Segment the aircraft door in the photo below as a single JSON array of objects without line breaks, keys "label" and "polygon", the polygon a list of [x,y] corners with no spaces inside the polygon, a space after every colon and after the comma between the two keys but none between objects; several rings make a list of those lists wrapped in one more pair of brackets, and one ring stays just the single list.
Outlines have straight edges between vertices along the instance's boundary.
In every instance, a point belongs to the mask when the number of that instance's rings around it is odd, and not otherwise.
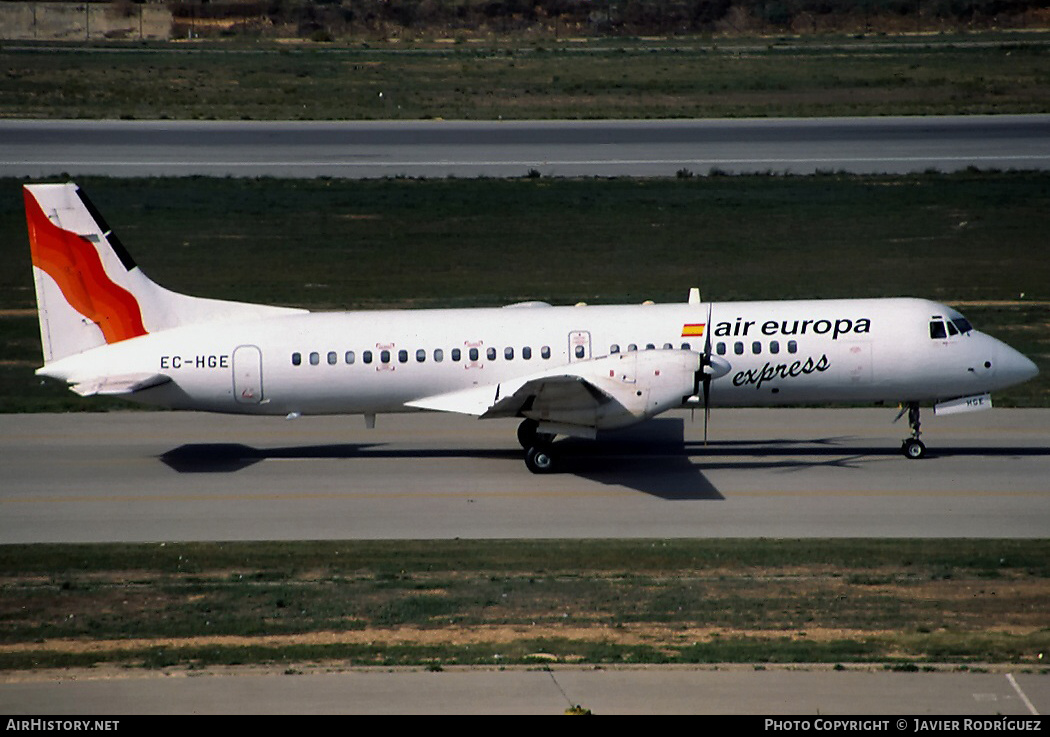
[{"label": "aircraft door", "polygon": [[236,348],[233,354],[233,384],[234,396],[237,403],[246,404],[260,404],[263,399],[262,368],[261,350],[257,346],[244,345]]},{"label": "aircraft door", "polygon": [[569,334],[569,363],[591,359],[591,334],[587,331],[574,331]]}]

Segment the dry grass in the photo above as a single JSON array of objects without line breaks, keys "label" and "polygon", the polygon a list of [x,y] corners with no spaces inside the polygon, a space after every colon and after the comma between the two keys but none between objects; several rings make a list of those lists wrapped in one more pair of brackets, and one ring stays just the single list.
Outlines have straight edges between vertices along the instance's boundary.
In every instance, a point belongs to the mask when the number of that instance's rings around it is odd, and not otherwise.
[{"label": "dry grass", "polygon": [[259,120],[680,118],[693,117],[1042,113],[1050,111],[1050,58],[1043,33],[1008,36],[931,37],[902,43],[851,39],[819,40],[784,44],[770,38],[724,41],[689,39],[666,41],[617,40],[583,45],[556,42],[544,47],[525,40],[493,45],[402,47],[397,44],[286,49],[276,45],[111,46],[103,53],[75,46],[34,49],[28,45],[0,50],[0,117]]},{"label": "dry grass", "polygon": [[[288,565],[233,566],[212,557],[219,546],[196,546],[191,570],[171,570],[168,564],[68,571],[58,575],[7,571],[0,581],[0,664],[8,668],[113,662],[131,664],[321,661],[338,660],[355,663],[524,663],[539,650],[562,662],[851,662],[892,661],[1007,662],[1036,665],[1050,644],[1050,583],[1045,566],[1027,562],[1045,552],[1046,542],[949,542],[940,548],[917,541],[891,543],[840,541],[815,544],[767,541],[678,542],[662,555],[646,541],[558,543],[576,567],[551,562],[540,543],[406,543],[379,556],[352,557],[368,544],[339,543],[342,561],[338,566],[304,565],[299,552],[320,544],[284,544]],[[94,555],[91,546],[70,546],[79,562]],[[879,551],[870,564],[853,560],[868,550]],[[251,544],[234,546],[247,560],[255,557]],[[747,562],[749,549],[759,556],[782,561]]]}]

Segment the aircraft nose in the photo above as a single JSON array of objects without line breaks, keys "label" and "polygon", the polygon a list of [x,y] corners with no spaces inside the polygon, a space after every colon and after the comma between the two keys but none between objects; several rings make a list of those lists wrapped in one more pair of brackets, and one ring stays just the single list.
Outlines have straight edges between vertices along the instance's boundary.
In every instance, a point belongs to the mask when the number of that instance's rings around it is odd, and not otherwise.
[{"label": "aircraft nose", "polygon": [[1012,385],[1021,383],[1034,377],[1039,373],[1039,369],[1033,361],[1006,344],[1000,343],[997,359],[996,374],[997,378],[1004,382],[1004,385]]}]

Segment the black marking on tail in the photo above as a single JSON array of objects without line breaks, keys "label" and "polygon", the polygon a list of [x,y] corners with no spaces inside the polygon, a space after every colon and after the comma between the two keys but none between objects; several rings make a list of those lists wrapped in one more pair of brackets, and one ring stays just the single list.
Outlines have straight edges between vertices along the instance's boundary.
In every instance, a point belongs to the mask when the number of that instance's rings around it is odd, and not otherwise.
[{"label": "black marking on tail", "polygon": [[76,192],[81,201],[97,224],[125,268],[130,271],[138,266],[130,254],[123,245],[116,233],[112,231],[107,222],[82,189],[77,187]]}]

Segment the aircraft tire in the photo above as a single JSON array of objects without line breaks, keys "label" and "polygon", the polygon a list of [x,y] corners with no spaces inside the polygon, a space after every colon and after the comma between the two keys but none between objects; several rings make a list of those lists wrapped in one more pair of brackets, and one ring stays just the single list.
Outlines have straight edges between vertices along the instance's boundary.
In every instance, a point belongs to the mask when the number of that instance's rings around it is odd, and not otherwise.
[{"label": "aircraft tire", "polygon": [[926,447],[920,440],[912,438],[904,441],[902,447],[902,451],[905,457],[912,460],[922,459],[926,454]]},{"label": "aircraft tire", "polygon": [[534,446],[537,438],[538,422],[531,419],[525,419],[519,425],[517,431],[517,438],[522,448],[527,450]]},{"label": "aircraft tire", "polygon": [[530,419],[525,419],[519,426],[517,430],[517,438],[522,448],[526,450],[534,446],[543,445],[548,445],[554,441],[556,436],[555,434],[538,432],[538,422]]},{"label": "aircraft tire", "polygon": [[532,446],[527,449],[525,456],[525,462],[529,471],[535,474],[548,474],[554,472],[556,465],[555,458],[548,446]]}]

